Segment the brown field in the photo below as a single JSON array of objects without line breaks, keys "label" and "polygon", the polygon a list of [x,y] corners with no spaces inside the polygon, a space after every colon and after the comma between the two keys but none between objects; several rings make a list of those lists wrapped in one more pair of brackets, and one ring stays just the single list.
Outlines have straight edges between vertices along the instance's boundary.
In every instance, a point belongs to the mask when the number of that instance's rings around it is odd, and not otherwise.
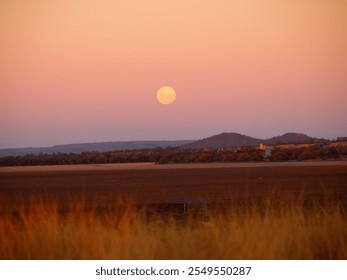
[{"label": "brown field", "polygon": [[347,166],[346,162],[311,163],[263,164],[172,165],[160,166],[151,164],[59,167],[0,168],[0,259],[347,259]]},{"label": "brown field", "polygon": [[275,193],[288,196],[296,196],[304,193],[312,198],[322,197],[343,199],[347,197],[347,162],[312,162],[310,163],[274,163],[264,164],[260,163],[226,164],[176,164],[168,165],[140,164],[57,166],[22,167],[0,168],[0,194],[8,200],[13,201],[18,198],[25,200],[33,195],[42,194],[61,199],[67,199],[83,196],[88,202],[97,200],[106,202],[120,196],[129,199],[147,203],[181,199],[205,199],[211,201],[228,200],[242,197],[251,199],[260,198],[266,198]]}]

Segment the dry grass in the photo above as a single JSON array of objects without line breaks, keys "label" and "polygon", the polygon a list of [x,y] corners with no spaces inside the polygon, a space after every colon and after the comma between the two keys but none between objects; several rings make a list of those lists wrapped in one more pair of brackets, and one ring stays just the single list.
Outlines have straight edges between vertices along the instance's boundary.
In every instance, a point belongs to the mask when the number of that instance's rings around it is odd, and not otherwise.
[{"label": "dry grass", "polygon": [[200,218],[185,217],[178,219],[171,215],[162,216],[156,215],[148,216],[148,211],[136,209],[131,202],[126,204],[119,200],[115,202],[116,207],[101,210],[96,204],[92,207],[83,200],[68,202],[68,210],[62,211],[60,206],[53,200],[36,198],[29,204],[16,202],[15,212],[12,205],[7,205],[3,199],[0,209],[0,259],[347,259],[347,230],[346,213],[337,203],[321,206],[314,204],[307,206],[304,200],[280,202],[273,199],[259,203],[253,202],[220,206],[210,209],[208,223]]}]

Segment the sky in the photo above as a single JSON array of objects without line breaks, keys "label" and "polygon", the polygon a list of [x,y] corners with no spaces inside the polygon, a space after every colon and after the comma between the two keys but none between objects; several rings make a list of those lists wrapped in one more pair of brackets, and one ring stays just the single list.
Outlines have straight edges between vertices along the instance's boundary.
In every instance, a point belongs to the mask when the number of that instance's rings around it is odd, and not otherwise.
[{"label": "sky", "polygon": [[[0,148],[29,147],[41,147],[61,144],[112,141],[200,139],[224,132],[236,132],[259,138],[267,138],[289,132],[300,132],[315,137],[333,138],[347,135],[347,0],[125,0],[0,0]],[[156,98],[156,91],[163,86],[172,86],[176,91],[176,101],[170,105],[161,105]]]}]

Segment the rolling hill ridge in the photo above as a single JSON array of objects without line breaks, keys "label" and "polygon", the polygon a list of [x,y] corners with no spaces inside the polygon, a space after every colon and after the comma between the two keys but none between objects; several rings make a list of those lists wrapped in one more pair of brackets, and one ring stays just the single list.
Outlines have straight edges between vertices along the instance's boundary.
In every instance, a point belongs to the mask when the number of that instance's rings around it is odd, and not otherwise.
[{"label": "rolling hill ridge", "polygon": [[255,138],[237,133],[223,133],[199,140],[154,141],[126,141],[108,142],[86,143],[59,145],[49,147],[27,148],[0,149],[0,157],[11,156],[21,156],[31,154],[37,155],[40,154],[67,153],[74,153],[91,152],[93,151],[100,152],[123,150],[150,149],[172,147],[180,147],[190,149],[211,149],[226,148],[249,147],[257,146],[261,143],[266,145],[287,144],[297,143],[300,144],[318,142],[324,140],[311,137],[301,133],[288,133],[267,139],[263,139]]},{"label": "rolling hill ridge", "polygon": [[144,149],[165,148],[169,146],[174,147],[181,146],[188,143],[193,142],[193,140],[176,140],[172,141],[124,141],[106,142],[84,143],[72,144],[58,145],[50,147],[19,148],[7,149],[0,149],[0,157],[9,156],[21,156],[29,154],[33,154],[36,155],[40,154],[67,153],[78,153],[95,151],[100,152],[104,152],[116,150],[127,150]]},{"label": "rolling hill ridge", "polygon": [[213,136],[189,143],[182,146],[183,148],[200,149],[209,149],[228,148],[232,148],[253,146],[257,146],[262,143],[266,145],[287,144],[300,144],[316,142],[323,139],[314,138],[301,133],[287,133],[280,136],[273,137],[268,139],[263,139],[255,138],[237,133],[221,133],[221,134]]}]

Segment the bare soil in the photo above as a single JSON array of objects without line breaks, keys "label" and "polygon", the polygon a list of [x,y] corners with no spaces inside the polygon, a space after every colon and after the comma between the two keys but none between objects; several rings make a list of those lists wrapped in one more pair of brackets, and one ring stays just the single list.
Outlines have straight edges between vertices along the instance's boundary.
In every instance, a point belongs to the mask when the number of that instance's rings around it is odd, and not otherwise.
[{"label": "bare soil", "polygon": [[34,197],[46,197],[57,200],[63,203],[83,199],[88,202],[98,203],[106,207],[121,197],[125,199],[145,203],[176,203],[181,201],[192,202],[196,201],[219,202],[241,199],[250,200],[273,198],[277,199],[307,197],[313,200],[338,200],[345,203],[347,199],[347,162],[317,162],[315,163],[274,163],[262,164],[256,163],[234,164],[193,164],[161,165],[149,164],[62,166],[52,167],[18,167],[17,171],[1,169],[0,174],[0,198],[15,205],[20,201],[29,201]]}]

